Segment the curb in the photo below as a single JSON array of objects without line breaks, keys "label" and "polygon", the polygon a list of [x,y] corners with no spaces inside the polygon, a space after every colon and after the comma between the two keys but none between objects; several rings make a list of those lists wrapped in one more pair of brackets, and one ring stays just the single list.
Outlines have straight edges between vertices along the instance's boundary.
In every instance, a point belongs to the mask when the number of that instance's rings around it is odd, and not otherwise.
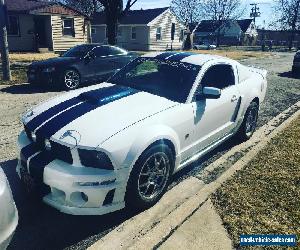
[{"label": "curb", "polygon": [[[272,138],[282,131],[293,121],[300,115],[300,101],[299,101],[264,125],[256,132],[250,140],[234,147],[210,165],[203,171],[195,177],[191,177],[183,181],[166,193],[162,200],[153,207],[135,216],[124,222],[89,248],[90,250],[101,249],[154,249],[158,248],[187,220],[196,212],[223,183],[235,174],[235,172],[241,169],[255,157],[268,143]],[[223,172],[212,181],[207,182],[205,177],[208,176],[221,166],[226,165],[231,156],[242,151],[243,155],[231,166],[227,166]]]}]

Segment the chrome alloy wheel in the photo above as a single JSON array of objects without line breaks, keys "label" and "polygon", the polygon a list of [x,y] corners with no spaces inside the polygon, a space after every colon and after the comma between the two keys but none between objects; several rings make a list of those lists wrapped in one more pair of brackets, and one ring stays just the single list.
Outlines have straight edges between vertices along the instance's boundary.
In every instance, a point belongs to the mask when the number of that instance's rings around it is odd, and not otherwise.
[{"label": "chrome alloy wheel", "polygon": [[245,131],[247,136],[250,137],[254,132],[256,128],[256,125],[258,116],[258,112],[257,108],[253,108],[249,110],[249,113],[247,117],[245,127],[246,131]]},{"label": "chrome alloy wheel", "polygon": [[167,155],[163,152],[158,152],[148,157],[143,165],[139,175],[138,182],[138,191],[141,198],[145,200],[150,200],[154,199],[162,193],[167,183],[169,175],[170,164]]},{"label": "chrome alloy wheel", "polygon": [[73,89],[77,88],[80,82],[80,78],[79,73],[78,73],[74,70],[68,70],[65,72],[64,81],[65,85],[67,89]]}]

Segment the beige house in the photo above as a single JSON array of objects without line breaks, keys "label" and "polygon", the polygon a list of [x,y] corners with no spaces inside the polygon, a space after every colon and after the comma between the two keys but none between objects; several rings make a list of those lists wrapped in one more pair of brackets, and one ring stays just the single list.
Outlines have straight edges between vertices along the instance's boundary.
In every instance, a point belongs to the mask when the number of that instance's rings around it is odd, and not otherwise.
[{"label": "beige house", "polygon": [[[129,11],[120,21],[118,28],[117,45],[129,50],[140,50],[144,51],[155,50],[164,50],[173,48],[174,49],[179,49],[182,47],[183,37],[185,27],[170,10],[170,8],[156,8],[158,9],[133,10]],[[95,43],[106,44],[107,42],[105,18],[105,14],[102,12],[94,15],[91,21],[91,32],[92,42]],[[171,35],[171,34],[172,29],[175,31],[173,41]]]},{"label": "beige house", "polygon": [[6,0],[6,2],[8,13],[8,41],[10,51],[48,51],[62,52],[76,45],[89,42],[90,32],[88,19],[83,15],[77,11],[71,8],[61,4],[50,2],[44,2],[24,0]]}]

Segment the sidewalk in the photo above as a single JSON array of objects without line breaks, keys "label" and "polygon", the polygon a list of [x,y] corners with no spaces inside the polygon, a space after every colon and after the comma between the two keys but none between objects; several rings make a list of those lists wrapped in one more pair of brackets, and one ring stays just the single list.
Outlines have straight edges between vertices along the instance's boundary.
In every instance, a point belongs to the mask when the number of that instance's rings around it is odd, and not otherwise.
[{"label": "sidewalk", "polygon": [[[271,140],[274,137],[283,130],[300,115],[300,102],[294,105],[273,119],[258,130],[250,140],[233,148],[219,159],[210,165],[201,173],[194,177],[191,177],[185,180],[165,194],[161,201],[153,207],[124,222],[93,245],[89,249],[93,250],[98,249],[178,249],[223,249],[225,250],[233,248],[233,244],[229,238],[220,218],[211,202],[210,197],[218,188],[251,161]],[[244,155],[228,167],[228,159],[238,152]]]},{"label": "sidewalk", "polygon": [[164,250],[174,249],[174,245],[177,249],[204,249],[227,250],[232,249],[232,245],[227,233],[222,224],[222,220],[217,213],[211,201],[209,200],[204,203],[205,204],[191,216],[164,242],[157,248]]}]

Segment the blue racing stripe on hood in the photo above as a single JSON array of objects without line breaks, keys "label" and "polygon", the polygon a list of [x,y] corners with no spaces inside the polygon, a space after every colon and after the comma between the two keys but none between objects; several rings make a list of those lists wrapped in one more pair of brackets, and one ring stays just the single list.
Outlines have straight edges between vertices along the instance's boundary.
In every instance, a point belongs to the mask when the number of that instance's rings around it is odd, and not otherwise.
[{"label": "blue racing stripe on hood", "polygon": [[91,111],[107,104],[123,98],[134,94],[139,91],[128,87],[113,85],[115,86],[104,88],[98,89],[83,93],[77,97],[82,103],[78,104],[79,105],[73,107],[58,115],[41,126],[36,132],[37,137],[49,138],[65,126],[80,117]]},{"label": "blue racing stripe on hood", "polygon": [[35,117],[26,124],[26,127],[31,131],[33,131],[43,123],[57,114],[72,106],[77,104],[81,102],[80,101],[77,97],[75,97],[60,103],[44,111]]}]

